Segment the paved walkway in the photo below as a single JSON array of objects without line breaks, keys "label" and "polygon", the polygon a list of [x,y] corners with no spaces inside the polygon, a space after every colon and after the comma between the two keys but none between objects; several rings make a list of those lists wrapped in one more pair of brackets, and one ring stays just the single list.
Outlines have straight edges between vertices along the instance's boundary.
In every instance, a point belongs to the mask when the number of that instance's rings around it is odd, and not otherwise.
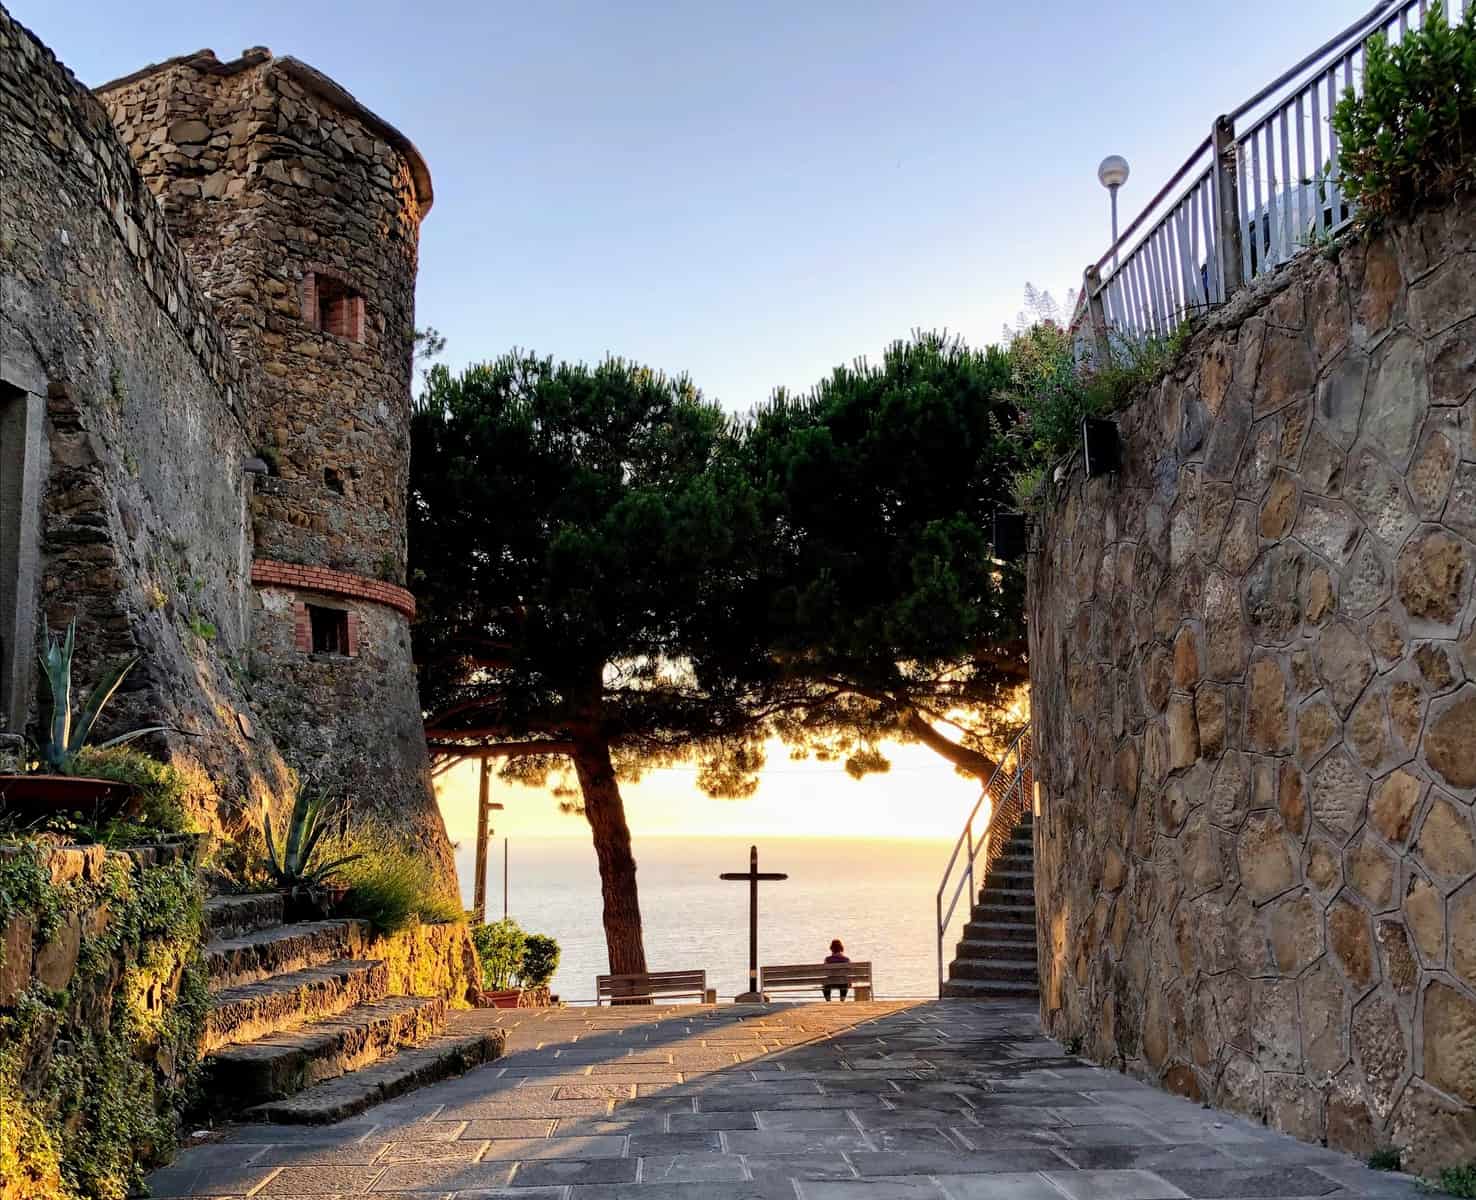
[{"label": "paved walkway", "polygon": [[507,1056],[333,1127],[243,1126],[222,1143],[194,1148],[151,1178],[155,1196],[326,1197],[595,1200],[688,1197],[700,1200],[1141,1200],[1259,1197],[1409,1198],[1420,1194],[1409,1178],[1370,1172],[1357,1161],[1172,1097],[1069,1056],[1039,1033],[1034,1010],[984,1001],[753,1007],[531,1010],[484,1014],[511,1032]]}]

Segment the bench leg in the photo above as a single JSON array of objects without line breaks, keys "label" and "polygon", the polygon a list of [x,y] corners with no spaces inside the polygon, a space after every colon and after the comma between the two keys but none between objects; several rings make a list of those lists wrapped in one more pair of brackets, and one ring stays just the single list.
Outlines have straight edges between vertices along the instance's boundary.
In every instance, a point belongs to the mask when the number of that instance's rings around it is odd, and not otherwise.
[{"label": "bench leg", "polygon": [[872,997],[872,988],[870,983],[856,983],[853,987],[855,1002],[871,1001]]}]

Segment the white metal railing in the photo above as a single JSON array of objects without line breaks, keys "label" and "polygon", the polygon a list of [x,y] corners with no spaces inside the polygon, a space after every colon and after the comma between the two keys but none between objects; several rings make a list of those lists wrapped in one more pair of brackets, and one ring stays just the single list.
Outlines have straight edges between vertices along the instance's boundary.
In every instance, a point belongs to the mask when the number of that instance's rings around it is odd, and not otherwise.
[{"label": "white metal railing", "polygon": [[[1013,830],[1031,801],[1032,764],[1030,731],[1028,725],[1004,753],[970,813],[950,855],[936,896],[937,952],[940,997],[946,980],[944,950],[946,935],[961,897],[967,891],[971,911],[977,894],[976,861],[983,854],[983,869],[978,873],[981,880],[994,860],[1002,854]],[[989,806],[982,830],[978,824],[987,799]]]},{"label": "white metal railing", "polygon": [[[1298,251],[1335,233],[1353,217],[1354,206],[1342,193],[1338,142],[1330,117],[1346,89],[1361,90],[1366,42],[1381,32],[1393,43],[1426,20],[1429,0],[1383,0],[1375,7],[1233,111],[1217,119],[1210,133],[1085,276],[1083,292],[1093,333],[1101,344],[1111,335],[1138,337],[1169,334],[1190,315],[1225,302],[1242,284],[1290,259]],[[1458,22],[1469,0],[1450,0],[1446,19]]]}]

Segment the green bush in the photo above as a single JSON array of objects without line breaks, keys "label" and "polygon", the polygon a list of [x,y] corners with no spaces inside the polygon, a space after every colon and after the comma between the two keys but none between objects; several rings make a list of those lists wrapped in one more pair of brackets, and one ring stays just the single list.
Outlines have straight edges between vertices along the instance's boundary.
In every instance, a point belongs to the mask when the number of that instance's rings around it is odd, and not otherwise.
[{"label": "green bush", "polygon": [[1401,1166],[1402,1158],[1400,1149],[1392,1147],[1386,1147],[1375,1150],[1367,1159],[1367,1164],[1372,1170],[1391,1171],[1398,1171]]},{"label": "green bush", "polygon": [[556,940],[546,935],[525,932],[514,918],[504,918],[498,921],[475,926],[471,931],[481,965],[483,987],[494,992],[518,987],[530,989],[547,986],[557,968],[561,952]]},{"label": "green bush", "polygon": [[373,825],[358,828],[332,850],[331,857],[350,854],[359,856],[335,869],[332,882],[347,885],[348,892],[338,912],[368,920],[377,933],[393,933],[414,923],[445,923],[464,919],[460,904],[447,893],[424,858],[415,855],[391,832]]},{"label": "green bush", "polygon": [[509,917],[498,921],[476,926],[471,931],[481,965],[483,987],[489,990],[505,990],[516,986],[516,980],[521,969],[526,945],[526,935],[516,921]]},{"label": "green bush", "polygon": [[87,748],[78,754],[77,769],[79,774],[130,784],[139,790],[142,808],[133,821],[118,821],[102,830],[100,839],[116,846],[150,833],[174,834],[194,831],[197,827],[189,811],[206,803],[212,792],[210,782],[203,772],[162,762],[134,748],[120,746],[105,749]]},{"label": "green bush", "polygon": [[1357,97],[1350,88],[1334,110],[1332,121],[1340,141],[1343,190],[1367,218],[1410,212],[1420,203],[1444,197],[1469,184],[1476,159],[1476,6],[1468,5],[1464,16],[1454,28],[1448,23],[1443,4],[1433,2],[1420,29],[1411,31],[1392,47],[1382,34],[1369,40],[1366,49],[1363,95]]},{"label": "green bush", "polygon": [[529,933],[526,937],[520,975],[521,985],[528,988],[547,987],[557,969],[561,954],[560,947],[555,939],[547,935]]},{"label": "green bush", "polygon": [[1465,1165],[1446,1169],[1441,1172],[1439,1178],[1439,1185],[1446,1193],[1464,1200],[1476,1200],[1476,1161]]}]

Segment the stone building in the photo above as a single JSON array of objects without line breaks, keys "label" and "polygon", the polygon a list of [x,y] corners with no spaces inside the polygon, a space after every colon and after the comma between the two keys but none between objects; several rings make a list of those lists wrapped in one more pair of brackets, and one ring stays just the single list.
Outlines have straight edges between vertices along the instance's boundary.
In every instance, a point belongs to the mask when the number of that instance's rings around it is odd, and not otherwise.
[{"label": "stone building", "polygon": [[170,751],[229,781],[218,817],[239,824],[241,807],[280,793],[283,761],[349,793],[357,806],[409,830],[448,878],[452,860],[431,788],[408,634],[415,603],[404,585],[413,302],[419,226],[433,199],[428,169],[408,139],[306,64],[256,48],[225,64],[208,51],[169,60],[88,92],[0,9],[4,241],[0,440],[0,577],[17,583],[0,591],[0,691],[12,729],[34,709],[35,681],[28,676],[40,613],[58,625],[76,613],[90,670],[122,652],[143,655],[133,694],[120,708],[171,722]]},{"label": "stone building", "polygon": [[1304,256],[1250,288],[1204,323],[1171,373],[1121,414],[1122,472],[1087,480],[1077,465],[1043,518],[1030,574],[1031,669],[1039,783],[1035,873],[1043,1020],[1057,1036],[1080,1038],[1089,1054],[1170,1088],[1361,1155],[1392,1144],[1410,1169],[1427,1171],[1476,1159],[1476,353],[1476,208],[1462,203]]}]

